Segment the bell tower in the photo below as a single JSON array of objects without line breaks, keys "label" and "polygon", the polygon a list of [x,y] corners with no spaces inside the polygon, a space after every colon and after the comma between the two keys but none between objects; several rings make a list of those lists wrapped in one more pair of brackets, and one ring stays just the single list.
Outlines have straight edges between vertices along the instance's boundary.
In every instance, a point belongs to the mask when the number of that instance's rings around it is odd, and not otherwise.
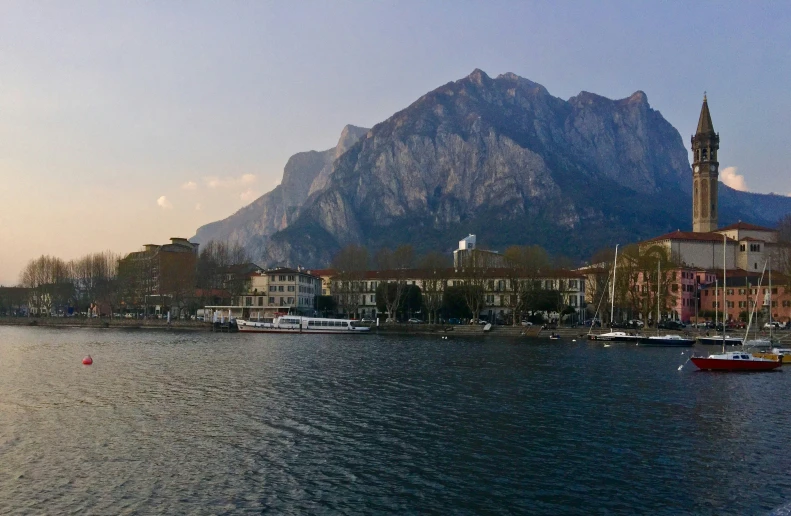
[{"label": "bell tower", "polygon": [[705,93],[696,133],[691,139],[693,159],[693,232],[710,232],[716,230],[718,225],[718,161],[719,135],[714,131]]}]

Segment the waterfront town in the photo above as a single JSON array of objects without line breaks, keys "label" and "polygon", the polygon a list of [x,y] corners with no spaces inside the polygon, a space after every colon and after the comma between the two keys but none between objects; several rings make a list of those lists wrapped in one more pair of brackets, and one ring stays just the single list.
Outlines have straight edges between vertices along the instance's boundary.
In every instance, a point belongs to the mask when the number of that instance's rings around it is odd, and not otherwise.
[{"label": "waterfront town", "polygon": [[148,245],[124,256],[98,252],[70,262],[46,256],[31,261],[22,273],[19,287],[0,287],[0,315],[35,317],[87,317],[203,319],[219,312],[230,318],[259,319],[284,314],[342,316],[376,322],[452,323],[485,321],[495,324],[580,324],[604,321],[616,326],[631,320],[650,325],[667,320],[685,324],[720,320],[726,324],[742,325],[754,310],[760,324],[791,323],[791,216],[786,216],[777,229],[741,222],[718,228],[718,162],[719,136],[714,130],[705,95],[696,132],[692,139],[693,198],[692,231],[677,231],[594,255],[586,266],[576,267],[553,258],[538,246],[514,246],[500,253],[480,246],[475,235],[464,237],[450,257],[434,252],[418,259],[410,246],[378,250],[372,258],[364,247],[350,245],[339,252],[329,269],[309,269],[299,266],[264,269],[251,261],[242,247],[212,240],[203,247],[184,238],[171,238],[169,243]]}]

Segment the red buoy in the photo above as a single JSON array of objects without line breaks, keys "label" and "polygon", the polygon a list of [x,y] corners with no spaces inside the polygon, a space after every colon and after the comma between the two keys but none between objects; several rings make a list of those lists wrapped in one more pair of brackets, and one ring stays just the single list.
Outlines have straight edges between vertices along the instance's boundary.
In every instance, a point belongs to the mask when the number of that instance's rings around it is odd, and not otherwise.
[{"label": "red buoy", "polygon": [[90,355],[89,355],[85,357],[84,357],[82,361],[83,365],[92,365],[93,361]]}]

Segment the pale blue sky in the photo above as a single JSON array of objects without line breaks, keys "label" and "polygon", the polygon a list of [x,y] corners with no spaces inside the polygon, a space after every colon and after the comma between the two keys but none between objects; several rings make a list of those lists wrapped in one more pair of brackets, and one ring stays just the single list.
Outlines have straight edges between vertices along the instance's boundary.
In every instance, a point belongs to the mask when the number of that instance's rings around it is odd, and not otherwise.
[{"label": "pale blue sky", "polygon": [[613,98],[624,98],[639,89],[681,133],[686,144],[695,127],[704,89],[708,91],[714,125],[721,135],[721,168],[735,167],[751,191],[791,193],[789,128],[791,115],[788,87],[791,82],[791,3],[785,2],[284,2],[37,2],[0,0],[0,233],[0,284],[15,283],[22,265],[31,257],[50,253],[67,259],[106,248],[122,253],[175,236],[191,236],[199,225],[224,217],[277,184],[287,157],[299,151],[332,147],[345,123],[371,126],[403,108],[429,90],[481,68],[492,76],[509,71],[543,84],[554,95],[566,99],[584,89]]}]

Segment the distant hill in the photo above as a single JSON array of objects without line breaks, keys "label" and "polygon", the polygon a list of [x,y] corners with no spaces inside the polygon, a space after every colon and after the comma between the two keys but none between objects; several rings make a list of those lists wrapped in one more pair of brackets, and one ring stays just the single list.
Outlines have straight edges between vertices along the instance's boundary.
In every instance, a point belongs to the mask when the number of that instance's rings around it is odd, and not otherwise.
[{"label": "distant hill", "polygon": [[[624,99],[612,100],[585,91],[567,101],[551,96],[543,86],[510,73],[492,79],[479,69],[468,76],[435,89],[375,127],[346,149],[317,173],[318,163],[306,166],[300,194],[280,201],[275,190],[263,210],[264,197],[217,226],[213,234],[243,241],[263,264],[325,266],[343,245],[356,242],[374,248],[410,243],[418,250],[452,251],[460,237],[476,232],[480,243],[498,250],[514,244],[541,244],[551,252],[583,260],[602,247],[638,241],[677,229],[691,228],[691,173],[686,147],[678,132],[651,106],[641,90]],[[721,225],[742,220],[770,226],[791,209],[791,198],[739,192],[721,185]],[[257,205],[256,219],[232,218]],[[199,229],[199,235],[208,235],[211,225]],[[277,208],[276,216],[261,215]]]}]

